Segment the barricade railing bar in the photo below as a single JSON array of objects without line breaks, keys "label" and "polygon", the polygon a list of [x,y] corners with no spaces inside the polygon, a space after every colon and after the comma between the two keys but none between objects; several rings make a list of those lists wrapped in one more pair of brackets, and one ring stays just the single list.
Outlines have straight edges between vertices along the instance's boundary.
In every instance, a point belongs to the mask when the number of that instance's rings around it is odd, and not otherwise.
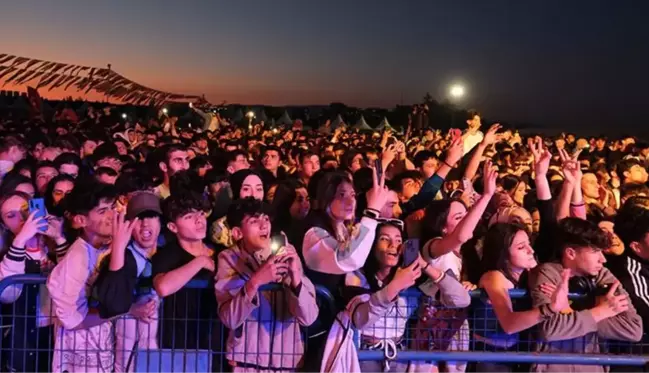
[{"label": "barricade railing bar", "polygon": [[[534,338],[521,337],[513,344],[502,350],[479,349],[485,346],[476,342],[476,338],[485,335],[497,341],[509,342],[494,326],[493,313],[489,313],[485,294],[479,290],[471,291],[472,311],[456,310],[428,302],[419,290],[411,289],[401,293],[402,303],[398,303],[382,320],[355,333],[359,361],[384,361],[388,355],[386,344],[374,343],[381,339],[393,339],[395,351],[388,360],[396,362],[446,362],[450,361],[517,364],[552,364],[618,366],[646,366],[649,362],[649,355],[636,353],[612,353],[619,346],[614,342],[607,343],[607,348],[600,353],[539,353],[529,349]],[[226,371],[230,369],[232,355],[227,356],[225,351],[228,333],[239,333],[223,327],[218,317],[216,302],[208,303],[200,297],[195,305],[181,304],[183,300],[172,297],[163,300],[158,317],[155,331],[135,329],[137,336],[131,345],[119,342],[126,354],[99,349],[96,353],[111,352],[115,371],[137,372],[142,371]],[[39,371],[61,358],[79,351],[66,350],[54,351],[56,330],[43,334],[47,329],[35,328],[36,337],[27,336],[35,330],[26,327],[30,318],[38,322],[52,315],[28,314],[25,301],[24,314],[18,314],[21,305],[8,303],[3,305],[3,312],[0,318],[3,336],[0,346],[1,371],[8,365],[27,366]],[[0,295],[10,286],[21,285],[24,292],[35,290],[28,285],[45,285],[46,277],[39,275],[17,275],[0,280]],[[110,348],[115,349],[117,338],[128,334],[136,320],[129,317],[117,318],[111,334]],[[318,286],[316,292],[320,313],[333,314],[336,310],[334,298],[328,290]],[[204,290],[207,297],[214,296],[210,281],[193,280],[186,285],[186,289]],[[294,344],[280,345],[278,354],[293,359],[303,359],[303,352],[297,352]],[[17,343],[32,338],[46,341],[34,348],[21,350]],[[524,290],[510,290],[512,301],[525,301],[529,296]],[[265,362],[257,341],[238,341],[246,344],[257,343],[256,353],[244,350],[243,354],[256,354],[255,361]],[[274,317],[272,313],[259,316],[258,328],[266,328],[266,321],[270,324]],[[422,323],[424,313],[433,308],[435,324]],[[301,328],[300,333],[305,345],[308,350],[308,328]],[[190,317],[176,318],[176,312],[191,307],[198,313],[179,312]],[[586,298],[585,294],[570,294],[570,299],[575,301]],[[278,290],[282,286],[269,284],[261,290]],[[149,339],[143,338],[142,333],[150,333]],[[368,337],[377,336],[376,340],[368,342]],[[272,336],[283,331],[272,330]],[[82,346],[75,341],[72,346]],[[12,335],[20,331],[21,335]]]}]

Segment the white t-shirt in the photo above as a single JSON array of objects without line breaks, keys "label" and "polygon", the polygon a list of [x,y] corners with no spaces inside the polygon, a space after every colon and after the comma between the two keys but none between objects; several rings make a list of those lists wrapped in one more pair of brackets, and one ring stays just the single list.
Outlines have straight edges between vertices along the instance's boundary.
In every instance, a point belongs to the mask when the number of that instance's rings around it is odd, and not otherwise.
[{"label": "white t-shirt", "polygon": [[464,139],[464,156],[468,153],[477,145],[483,140],[484,136],[482,132],[480,131],[475,132],[477,133],[472,134],[468,134]]},{"label": "white t-shirt", "polygon": [[446,272],[450,269],[457,279],[461,279],[462,265],[462,259],[458,255],[453,252],[448,253],[440,256],[436,258],[431,258],[429,252],[430,254],[429,246],[435,241],[441,238],[435,238],[430,240],[425,244],[423,252],[423,259],[439,270]]}]

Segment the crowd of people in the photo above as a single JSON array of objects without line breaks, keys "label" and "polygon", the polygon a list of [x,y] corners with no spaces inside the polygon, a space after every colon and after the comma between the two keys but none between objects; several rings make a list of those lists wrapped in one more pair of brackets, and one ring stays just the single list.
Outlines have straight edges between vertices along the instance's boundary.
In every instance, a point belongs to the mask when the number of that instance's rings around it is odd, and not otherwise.
[{"label": "crowd of people", "polygon": [[[134,371],[134,356],[138,350],[209,351],[231,371],[448,371],[606,371],[604,366],[525,365],[512,363],[412,362],[392,361],[400,350],[571,353],[647,354],[644,316],[649,316],[649,197],[648,180],[649,145],[635,139],[579,138],[572,134],[527,138],[498,124],[483,127],[479,112],[469,112],[464,127],[444,133],[424,126],[408,126],[404,135],[391,131],[360,132],[326,122],[320,130],[306,130],[299,124],[273,128],[263,123],[239,126],[218,115],[191,108],[204,118],[204,126],[182,126],[162,111],[154,118],[124,119],[114,107],[90,107],[79,116],[56,115],[56,120],[0,118],[0,218],[2,226],[0,280],[19,274],[47,275],[47,285],[12,284],[0,292],[5,328],[1,349],[2,371],[105,372]],[[384,361],[356,361],[348,330],[358,329],[361,349],[383,351]],[[316,296],[316,286],[327,289],[334,299],[333,309],[326,309]],[[511,289],[528,290],[530,297],[510,298]],[[481,288],[487,297],[472,300],[468,292]],[[47,212],[31,208],[40,197]],[[207,287],[186,286],[193,280],[203,280]],[[418,288],[420,296],[407,295],[410,288]],[[569,301],[572,291],[586,295]]]}]

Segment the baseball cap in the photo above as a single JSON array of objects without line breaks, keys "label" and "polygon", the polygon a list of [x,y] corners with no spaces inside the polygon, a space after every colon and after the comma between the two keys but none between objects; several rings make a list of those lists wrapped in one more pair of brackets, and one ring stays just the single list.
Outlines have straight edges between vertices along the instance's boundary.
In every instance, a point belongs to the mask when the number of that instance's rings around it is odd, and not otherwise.
[{"label": "baseball cap", "polygon": [[160,201],[159,197],[154,194],[150,192],[135,192],[129,200],[127,207],[126,220],[132,220],[142,213],[147,212],[153,212],[159,215],[162,215],[162,211],[160,205]]}]

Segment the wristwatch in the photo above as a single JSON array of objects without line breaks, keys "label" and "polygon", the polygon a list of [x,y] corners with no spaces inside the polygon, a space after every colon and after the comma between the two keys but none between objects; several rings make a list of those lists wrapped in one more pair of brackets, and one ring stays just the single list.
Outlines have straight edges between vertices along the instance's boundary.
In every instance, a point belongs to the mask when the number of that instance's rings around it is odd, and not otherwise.
[{"label": "wristwatch", "polygon": [[377,211],[373,209],[365,209],[363,212],[363,216],[376,220],[378,220],[380,216],[380,213]]}]

